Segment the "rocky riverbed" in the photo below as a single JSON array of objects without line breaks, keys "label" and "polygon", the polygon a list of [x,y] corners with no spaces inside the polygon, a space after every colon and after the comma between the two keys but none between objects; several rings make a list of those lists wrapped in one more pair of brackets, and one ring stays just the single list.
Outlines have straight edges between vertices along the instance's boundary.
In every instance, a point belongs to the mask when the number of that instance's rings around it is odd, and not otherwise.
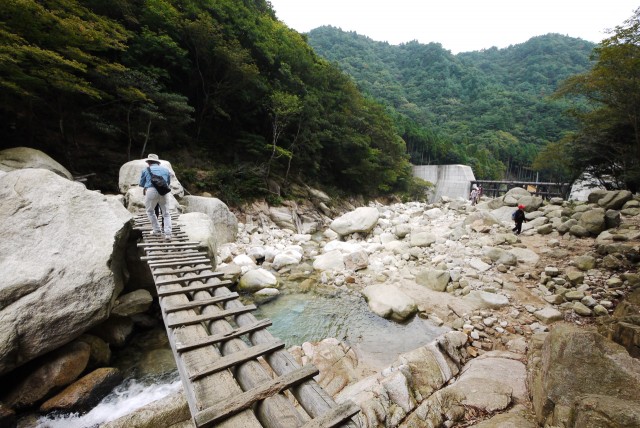
[{"label": "rocky riverbed", "polygon": [[[495,422],[483,422],[490,427],[509,419],[516,427],[549,423],[561,426],[602,426],[577,404],[586,392],[604,395],[629,411],[638,397],[612,392],[613,384],[591,382],[594,390],[574,392],[569,382],[561,394],[567,403],[548,402],[545,370],[576,363],[570,355],[540,357],[554,327],[558,326],[557,341],[573,342],[587,333],[619,353],[629,352],[638,358],[637,319],[621,328],[615,308],[640,285],[637,267],[640,232],[637,201],[625,192],[594,192],[586,204],[555,199],[547,203],[518,188],[498,200],[487,200],[473,207],[463,201],[444,201],[437,204],[370,204],[327,222],[329,227],[310,234],[300,234],[264,221],[259,227],[255,218],[283,219],[264,207],[244,213],[237,241],[219,247],[220,269],[259,300],[275,298],[282,293],[332,291],[338,294],[362,294],[374,313],[400,322],[416,315],[453,329],[432,344],[404,354],[388,367],[369,366],[367,355],[356,355],[350,345],[334,339],[304,344],[291,350],[302,363],[313,362],[321,369],[320,383],[340,400],[349,398],[361,405],[364,426],[465,426],[500,412]],[[510,232],[512,207],[522,203],[527,205],[527,221],[519,237]],[[626,356],[627,369],[608,367],[638,386],[639,360]],[[615,426],[629,426],[613,406],[596,412]],[[593,371],[602,357],[596,349],[593,354],[574,356],[594,362]],[[605,336],[614,338],[627,347],[627,351],[608,342]],[[637,409],[629,420],[639,421]]]},{"label": "rocky riverbed", "polygon": [[[175,209],[186,234],[214,259],[222,272],[247,299],[262,303],[292,295],[359,301],[370,316],[385,318],[401,327],[416,317],[445,332],[432,340],[415,343],[381,361],[355,345],[348,335],[299,344],[290,350],[302,363],[313,362],[320,370],[318,381],[339,401],[351,399],[361,407],[360,418],[363,427],[515,426],[610,427],[640,426],[640,364],[640,277],[636,271],[640,257],[640,200],[627,191],[594,191],[585,202],[539,199],[520,188],[472,206],[467,201],[442,199],[439,203],[336,201],[316,189],[297,188],[298,200],[273,208],[261,202],[232,213],[222,201],[207,195],[185,196],[178,180],[172,180]],[[71,180],[69,172],[40,152],[21,148],[0,153],[0,167],[11,166],[0,173],[0,268],[5,275],[0,287],[0,426],[41,427],[40,413],[86,411],[129,374],[171,371],[171,353],[157,328],[161,327],[149,272],[135,243],[139,237],[131,228],[132,214],[141,208],[142,192],[135,185],[144,161],[132,161],[121,167],[119,183],[122,195],[100,195]],[[189,426],[187,404],[180,392],[109,423],[104,427],[150,426]],[[128,354],[135,332],[151,338],[153,348],[133,360],[154,361],[146,367],[136,361],[119,366],[111,354]],[[526,205],[527,221],[520,236],[512,234],[511,214],[517,204]]]}]

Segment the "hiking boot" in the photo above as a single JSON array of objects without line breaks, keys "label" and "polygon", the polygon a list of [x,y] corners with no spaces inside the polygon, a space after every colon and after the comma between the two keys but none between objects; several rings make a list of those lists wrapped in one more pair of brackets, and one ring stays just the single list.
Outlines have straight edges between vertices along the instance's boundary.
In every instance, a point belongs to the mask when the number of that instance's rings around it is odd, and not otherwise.
[{"label": "hiking boot", "polygon": [[170,234],[165,234],[164,237],[166,240],[170,240],[172,239],[172,235]]}]

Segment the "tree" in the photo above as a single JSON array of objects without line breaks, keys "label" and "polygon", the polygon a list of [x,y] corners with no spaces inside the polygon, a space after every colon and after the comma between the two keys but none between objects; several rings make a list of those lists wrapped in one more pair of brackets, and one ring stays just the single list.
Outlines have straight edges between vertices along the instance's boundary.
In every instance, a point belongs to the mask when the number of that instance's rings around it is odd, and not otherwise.
[{"label": "tree", "polygon": [[640,7],[630,18],[612,31],[612,35],[603,41],[594,51],[596,63],[590,71],[567,79],[558,92],[556,96],[583,96],[590,102],[590,110],[572,112],[580,122],[580,128],[570,139],[573,150],[571,154],[572,166],[574,170],[582,169],[597,177],[608,175],[617,183],[633,191],[640,190]]}]

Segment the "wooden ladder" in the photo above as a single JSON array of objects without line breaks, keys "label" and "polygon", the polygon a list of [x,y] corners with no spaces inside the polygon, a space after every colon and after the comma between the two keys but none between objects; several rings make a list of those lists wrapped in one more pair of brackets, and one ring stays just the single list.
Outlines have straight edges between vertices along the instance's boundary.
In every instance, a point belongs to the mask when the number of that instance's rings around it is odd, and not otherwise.
[{"label": "wooden ladder", "polygon": [[[173,234],[170,240],[150,234],[150,224],[144,212],[135,217],[135,229],[142,231],[143,240],[137,244],[146,254],[140,258],[147,262],[153,276],[167,333],[195,426],[284,428],[295,427],[359,427],[358,419],[354,417],[360,410],[351,400],[339,405],[312,379],[318,374],[317,368],[310,364],[301,367],[285,349],[285,344],[271,335],[266,329],[271,323],[269,319],[259,320],[250,312],[256,309],[255,305],[244,305],[237,294],[226,287],[231,282],[221,280],[222,273],[215,272],[206,253],[198,250],[199,244],[188,240],[177,221],[173,222]],[[296,400],[299,407],[295,406],[291,396]]]}]

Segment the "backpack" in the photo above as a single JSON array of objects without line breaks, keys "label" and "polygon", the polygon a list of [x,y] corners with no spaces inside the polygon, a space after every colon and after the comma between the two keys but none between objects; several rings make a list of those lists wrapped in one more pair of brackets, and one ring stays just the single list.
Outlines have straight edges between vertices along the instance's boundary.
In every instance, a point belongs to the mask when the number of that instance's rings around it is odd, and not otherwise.
[{"label": "backpack", "polygon": [[512,220],[515,220],[516,218],[516,216],[517,210],[513,212],[512,215]]},{"label": "backpack", "polygon": [[154,187],[158,192],[159,194],[163,196],[170,192],[171,190],[170,186],[166,182],[162,176],[158,175],[152,173],[150,167],[148,169],[151,178],[151,182]]}]

